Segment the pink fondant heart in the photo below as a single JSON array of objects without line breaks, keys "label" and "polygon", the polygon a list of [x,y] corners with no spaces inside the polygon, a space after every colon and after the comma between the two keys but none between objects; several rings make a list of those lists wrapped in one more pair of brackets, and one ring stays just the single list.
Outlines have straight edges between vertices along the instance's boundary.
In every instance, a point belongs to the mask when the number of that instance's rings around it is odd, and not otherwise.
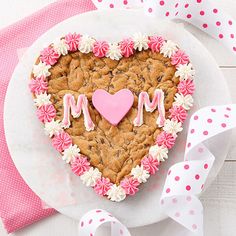
[{"label": "pink fondant heart", "polygon": [[92,98],[92,102],[97,111],[110,123],[113,125],[117,125],[122,119],[130,109],[132,106],[134,101],[134,97],[131,91],[127,89],[123,89],[119,91],[113,95],[110,94],[106,91],[102,89],[97,89],[93,94]]}]

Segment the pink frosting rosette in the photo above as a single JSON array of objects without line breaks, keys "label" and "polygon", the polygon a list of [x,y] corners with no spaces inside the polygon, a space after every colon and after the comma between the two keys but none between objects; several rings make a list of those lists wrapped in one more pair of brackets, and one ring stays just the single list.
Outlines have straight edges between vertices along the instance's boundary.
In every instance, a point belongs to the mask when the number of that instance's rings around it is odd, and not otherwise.
[{"label": "pink frosting rosette", "polygon": [[158,169],[158,167],[159,163],[157,159],[152,157],[152,156],[149,155],[149,156],[144,157],[141,162],[142,165],[144,169],[148,171],[149,173],[153,175]]},{"label": "pink frosting rosette", "polygon": [[106,195],[106,194],[112,185],[112,184],[108,178],[103,177],[98,179],[97,179],[96,183],[94,187],[95,192],[99,195],[103,196]]},{"label": "pink frosting rosette", "polygon": [[61,152],[66,149],[70,147],[72,143],[72,140],[69,134],[63,131],[53,137],[52,142],[53,147],[60,152]]},{"label": "pink frosting rosette", "polygon": [[158,146],[163,146],[169,149],[170,149],[174,146],[175,142],[175,137],[173,137],[173,135],[164,131],[157,137],[156,142],[156,144],[160,145]]},{"label": "pink frosting rosette", "polygon": [[109,49],[109,44],[105,41],[96,41],[93,46],[93,52],[95,56],[100,58],[105,56]]},{"label": "pink frosting rosette", "polygon": [[48,105],[43,105],[38,108],[36,113],[39,120],[44,123],[52,121],[55,117],[56,115],[56,111],[53,105],[51,104],[46,104]]},{"label": "pink frosting rosette", "polygon": [[159,36],[151,36],[150,38],[149,36],[149,41],[148,45],[149,47],[152,51],[153,52],[159,52],[161,47],[162,46],[164,42],[164,38]]},{"label": "pink frosting rosette", "polygon": [[72,162],[71,165],[71,169],[73,173],[79,176],[81,176],[85,172],[90,169],[90,164],[87,159],[87,157],[80,155],[81,156],[77,156]]},{"label": "pink frosting rosette", "polygon": [[47,91],[48,89],[48,84],[44,77],[37,77],[35,78],[30,80],[29,87],[31,92],[37,95],[41,93],[43,93]]},{"label": "pink frosting rosette", "polygon": [[176,53],[171,56],[171,63],[172,65],[176,65],[177,66],[181,64],[184,65],[182,64],[187,64],[189,61],[189,57],[184,51],[180,50],[179,49]]},{"label": "pink frosting rosette", "polygon": [[73,52],[78,50],[79,45],[81,37],[81,35],[79,34],[74,33],[72,34],[70,33],[66,35],[65,38],[65,42],[69,47],[69,51],[72,51]]},{"label": "pink frosting rosette", "polygon": [[123,179],[120,184],[121,187],[125,190],[126,194],[130,195],[134,195],[139,189],[138,188],[139,184],[140,184],[136,178],[130,177],[126,177],[128,178]]},{"label": "pink frosting rosette", "polygon": [[172,119],[182,123],[186,120],[187,116],[187,111],[181,106],[173,106],[170,110],[170,116],[168,117],[172,118]]},{"label": "pink frosting rosette", "polygon": [[189,94],[191,95],[193,94],[195,90],[195,86],[193,80],[189,79],[185,80],[184,80],[179,83],[177,89],[178,87],[178,92],[183,94],[185,96]]},{"label": "pink frosting rosette", "polygon": [[53,48],[49,46],[49,47],[43,49],[40,54],[40,60],[48,65],[54,65],[58,60],[60,56]]},{"label": "pink frosting rosette", "polygon": [[119,45],[121,52],[121,54],[125,57],[129,57],[129,56],[133,55],[134,51],[134,42],[131,38],[127,38],[127,39],[122,40]]}]

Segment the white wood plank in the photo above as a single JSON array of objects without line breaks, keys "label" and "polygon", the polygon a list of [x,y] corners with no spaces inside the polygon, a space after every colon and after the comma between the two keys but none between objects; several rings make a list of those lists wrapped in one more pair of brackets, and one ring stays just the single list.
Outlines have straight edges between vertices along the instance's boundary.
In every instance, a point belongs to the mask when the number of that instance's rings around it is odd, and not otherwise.
[{"label": "white wood plank", "polygon": [[[222,71],[225,77],[228,84],[229,89],[231,94],[233,104],[234,103],[236,103],[236,92],[235,94],[236,88],[236,68],[222,68]],[[236,137],[236,130],[235,128],[232,132],[232,138],[231,147],[227,157],[227,160],[236,160],[236,141],[235,143]]]}]

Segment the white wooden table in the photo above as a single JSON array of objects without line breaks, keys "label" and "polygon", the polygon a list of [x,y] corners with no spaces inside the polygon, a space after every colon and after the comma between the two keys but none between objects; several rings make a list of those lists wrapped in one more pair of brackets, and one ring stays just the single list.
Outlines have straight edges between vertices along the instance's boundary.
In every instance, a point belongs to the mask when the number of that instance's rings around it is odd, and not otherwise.
[{"label": "white wooden table", "polygon": [[[236,235],[236,226],[235,222],[236,216],[236,132],[235,130],[232,139],[232,146],[222,169],[217,178],[201,197],[205,210],[204,214],[205,216],[205,236],[232,236]],[[78,236],[77,229],[77,222],[69,218],[59,214],[50,217],[24,229],[12,235],[19,236]],[[228,82],[233,101],[236,102],[236,60],[214,40],[210,38],[205,34],[191,26],[187,26],[190,31],[201,41],[202,41],[215,58],[216,59]],[[10,0],[6,1],[1,1],[0,16],[0,29],[26,16],[48,4],[54,2],[55,0]],[[153,235],[151,236],[158,235],[158,227],[156,223],[152,225],[131,230],[132,235],[136,236]],[[233,16],[236,17],[236,0],[214,0],[219,6]],[[0,236],[7,236],[0,220]]]}]

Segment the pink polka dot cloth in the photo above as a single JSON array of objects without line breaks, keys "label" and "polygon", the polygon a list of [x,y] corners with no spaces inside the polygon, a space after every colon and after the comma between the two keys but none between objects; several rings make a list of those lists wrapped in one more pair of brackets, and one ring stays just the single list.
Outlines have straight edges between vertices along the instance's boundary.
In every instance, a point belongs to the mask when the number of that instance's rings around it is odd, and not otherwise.
[{"label": "pink polka dot cloth", "polygon": [[98,9],[103,8],[108,9],[125,8],[143,8],[146,13],[151,16],[157,16],[161,18],[172,19],[180,19],[190,23],[197,27],[211,36],[218,40],[236,56],[236,21],[230,16],[217,7],[217,4],[210,0],[144,0],[92,0]]},{"label": "pink polka dot cloth", "polygon": [[58,23],[74,15],[96,9],[91,1],[77,0],[60,0],[55,3],[51,4],[45,8],[26,18],[0,31],[0,70],[1,74],[0,85],[0,165],[0,216],[3,222],[5,228],[8,233],[13,232],[42,219],[55,213],[55,209],[43,209],[41,200],[33,192],[24,181],[13,164],[6,142],[4,133],[3,114],[3,109],[5,96],[8,84],[14,69],[18,61],[18,56],[22,51],[17,49],[27,48],[41,35],[46,31]]},{"label": "pink polka dot cloth", "polygon": [[[215,159],[214,155],[210,152],[204,144],[204,142],[226,131],[236,127],[236,104],[232,105],[227,105],[202,108],[193,114],[190,121],[184,157],[184,161],[171,166],[168,172],[160,201],[161,208],[164,213],[171,218],[182,225],[196,235],[203,236],[203,207],[197,195],[201,193],[204,187],[205,182],[213,164]],[[126,236],[130,236],[130,234],[124,225],[108,213],[102,210],[93,210],[84,215],[81,220],[79,226],[79,236],[94,236],[96,231],[100,225],[106,222],[111,222],[111,236],[116,236],[121,235]]]}]

